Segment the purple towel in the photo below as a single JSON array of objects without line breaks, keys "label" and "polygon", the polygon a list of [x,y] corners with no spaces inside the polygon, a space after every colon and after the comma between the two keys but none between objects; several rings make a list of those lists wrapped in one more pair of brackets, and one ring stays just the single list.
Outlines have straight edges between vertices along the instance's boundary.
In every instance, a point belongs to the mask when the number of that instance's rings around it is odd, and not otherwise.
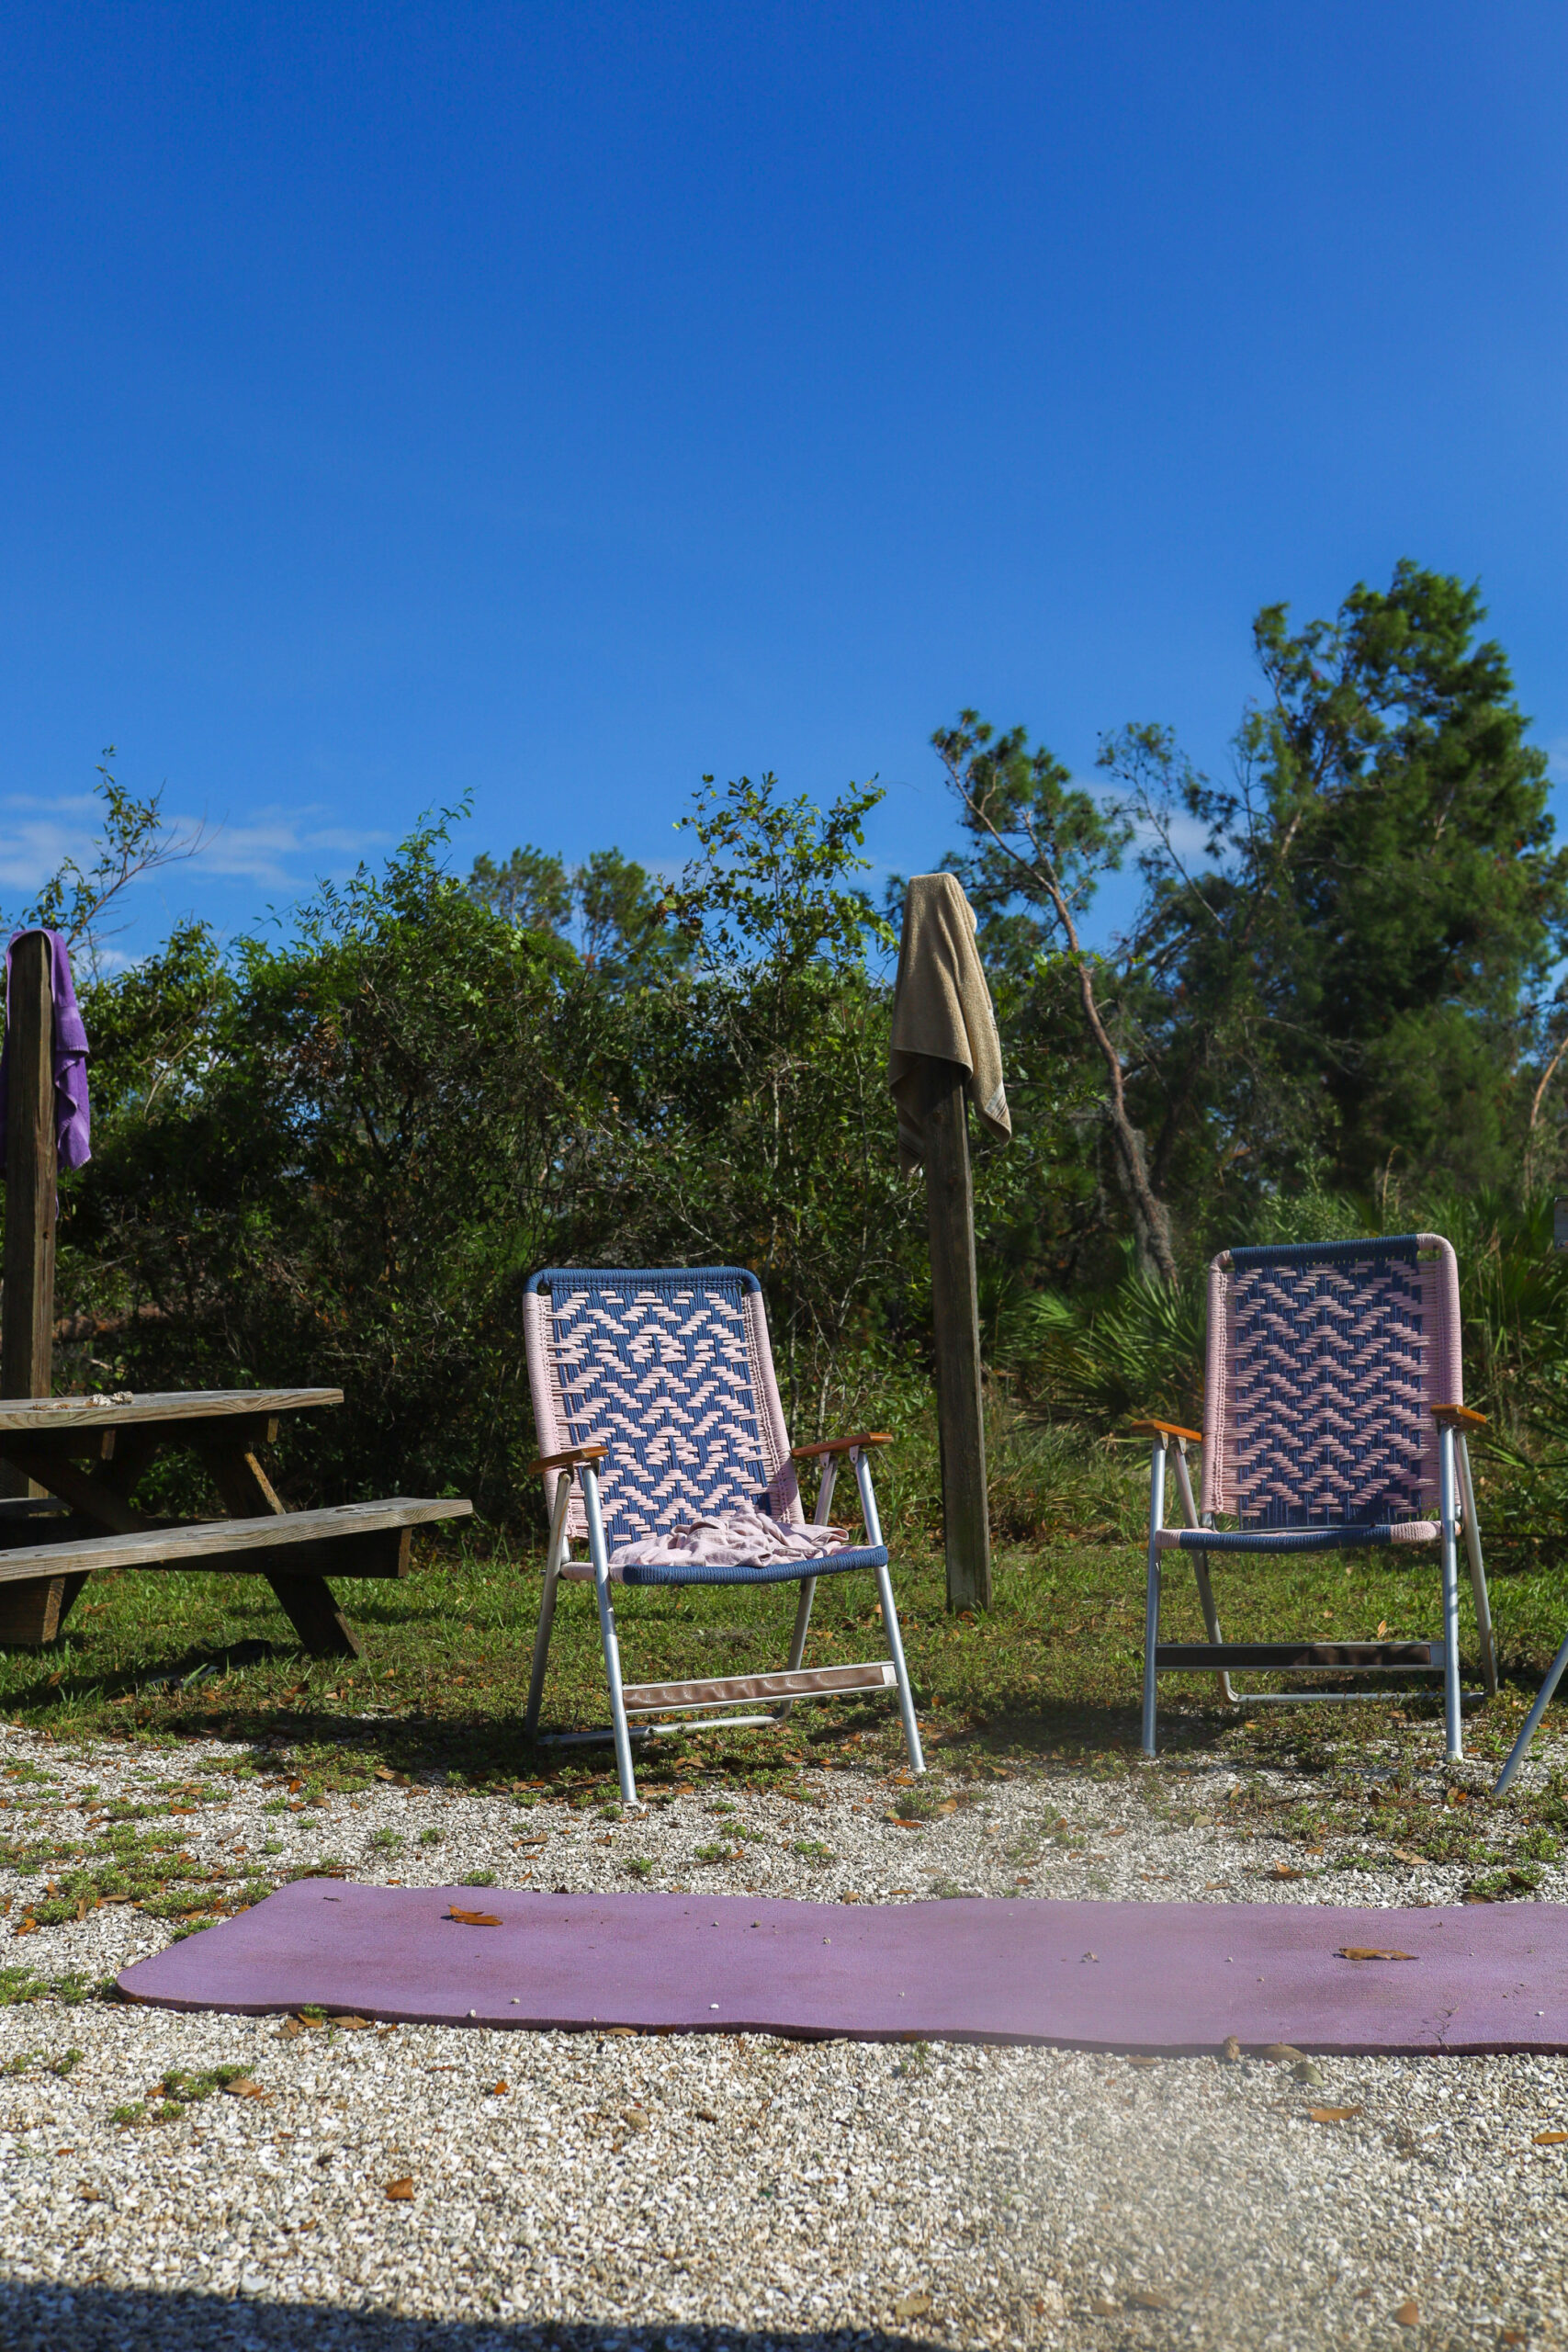
[{"label": "purple towel", "polygon": [[[57,1168],[62,1172],[76,1170],[90,1158],[90,1111],[86,1069],[89,1046],[75,994],[66,944],[62,933],[46,929],[42,934],[50,944],[51,983],[53,1007],[52,1052]],[[17,942],[30,933],[17,930],[7,944],[6,963],[6,1023],[5,1047],[0,1053],[0,1175],[6,1171],[12,955]]]}]

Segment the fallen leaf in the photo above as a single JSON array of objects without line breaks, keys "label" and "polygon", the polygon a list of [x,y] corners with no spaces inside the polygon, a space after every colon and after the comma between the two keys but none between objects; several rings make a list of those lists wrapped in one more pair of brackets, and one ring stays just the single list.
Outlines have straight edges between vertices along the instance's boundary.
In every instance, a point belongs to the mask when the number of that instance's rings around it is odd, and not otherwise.
[{"label": "fallen leaf", "polygon": [[928,2294],[917,2292],[899,2298],[894,2305],[894,2314],[897,2319],[903,2321],[923,2316],[932,2309],[932,2298]]},{"label": "fallen leaf", "polygon": [[98,2188],[84,2184],[77,2191],[82,2201],[103,2201],[106,2192]]},{"label": "fallen leaf", "polygon": [[1120,2306],[1106,2298],[1096,2296],[1089,2299],[1089,2308],[1094,2315],[1101,2317],[1110,2317],[1118,2315]]},{"label": "fallen leaf", "polygon": [[1223,2049],[1223,2054],[1226,2064],[1235,2064],[1239,2062],[1241,2057],[1241,2047],[1237,2039],[1234,2035],[1226,2037]]},{"label": "fallen leaf", "polygon": [[698,2108],[692,2110],[696,2120],[708,2123],[716,2123],[719,2120],[716,2113],[705,2108]]},{"label": "fallen leaf", "polygon": [[287,1784],[288,1792],[292,1794],[302,1789],[304,1785],[303,1779],[295,1777],[288,1780]]},{"label": "fallen leaf", "polygon": [[1125,2062],[1131,2066],[1146,2069],[1156,2066],[1159,2063],[1156,2057],[1142,2055],[1130,2055]]},{"label": "fallen leaf", "polygon": [[1557,2145],[1568,2143],[1568,2132],[1557,2131],[1551,2131],[1533,2135],[1532,2145]]},{"label": "fallen leaf", "polygon": [[934,1809],[937,1815],[945,1816],[955,1814],[959,1807],[957,1798],[951,1798],[938,1804]]},{"label": "fallen leaf", "polygon": [[1167,2295],[1156,2290],[1134,2290],[1130,2291],[1126,2299],[1129,2305],[1136,2310],[1161,2311],[1171,2308],[1171,2299]]},{"label": "fallen leaf", "polygon": [[1388,1961],[1393,1962],[1412,1962],[1416,1956],[1397,1949],[1361,1947],[1337,1948],[1336,1955],[1355,1962]]},{"label": "fallen leaf", "polygon": [[412,2177],[403,2177],[387,2184],[384,2192],[386,2199],[394,2201],[412,2201],[414,2195],[414,2184]]},{"label": "fallen leaf", "polygon": [[371,2020],[356,2013],[331,2014],[326,2021],[330,2024],[344,2030],[368,2030]]},{"label": "fallen leaf", "polygon": [[1361,2116],[1365,2111],[1363,2104],[1351,2106],[1311,2108],[1307,2110],[1308,2119],[1316,2123],[1337,2123]]},{"label": "fallen leaf", "polygon": [[510,2086],[504,2079],[494,2084],[491,2088],[489,2096],[501,2097],[508,2094]]},{"label": "fallen leaf", "polygon": [[223,2086],[224,2095],[233,2098],[264,2098],[267,2096],[263,2087],[249,2076],[241,2076]]},{"label": "fallen leaf", "polygon": [[1389,1850],[1392,1858],[1414,1866],[1425,1866],[1427,1858],[1412,1850],[1392,1846]]},{"label": "fallen leaf", "polygon": [[636,2132],[642,2132],[650,2128],[650,2119],[646,2110],[638,2107],[632,2107],[621,2111],[621,2120],[630,2129]]},{"label": "fallen leaf", "polygon": [[637,2029],[626,2025],[610,2025],[600,2029],[604,2036],[630,2037],[637,2035]]},{"label": "fallen leaf", "polygon": [[1383,1620],[1379,1623],[1377,1629],[1377,1637],[1381,1639],[1386,1635],[1388,1629],[1387,1621]]},{"label": "fallen leaf", "polygon": [[39,1924],[35,1918],[29,1916],[22,1920],[14,1930],[14,1935],[18,1938],[38,1930]]},{"label": "fallen leaf", "polygon": [[885,1817],[894,1826],[898,1826],[912,1829],[921,1828],[924,1825],[921,1821],[890,1813]]},{"label": "fallen leaf", "polygon": [[1501,2331],[1499,2341],[1502,2345],[1511,2346],[1525,2345],[1528,2340],[1525,2331],[1510,2328],[1506,2328]]},{"label": "fallen leaf", "polygon": [[1395,2310],[1392,2316],[1394,2324],[1406,2327],[1419,2326],[1420,2321],[1418,2306],[1413,2299],[1408,2299]]},{"label": "fallen leaf", "polygon": [[1292,2044],[1275,2043],[1265,2047],[1261,2053],[1264,2058],[1280,2062],[1303,2062],[1307,2054]]},{"label": "fallen leaf", "polygon": [[497,1915],[449,1906],[447,1917],[457,1923],[479,1927],[498,1926],[503,1923]]},{"label": "fallen leaf", "polygon": [[1280,1860],[1273,1866],[1270,1875],[1277,1880],[1295,1880],[1305,1876],[1304,1872]]}]

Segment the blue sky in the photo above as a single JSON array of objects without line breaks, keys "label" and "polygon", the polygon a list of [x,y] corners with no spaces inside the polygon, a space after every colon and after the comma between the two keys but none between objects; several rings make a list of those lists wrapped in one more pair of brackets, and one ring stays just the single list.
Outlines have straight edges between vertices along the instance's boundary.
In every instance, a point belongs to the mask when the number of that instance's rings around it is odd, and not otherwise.
[{"label": "blue sky", "polygon": [[22,4],[0,26],[4,499],[0,549],[0,900],[9,907],[81,833],[99,747],[116,743],[119,776],[209,825],[209,847],[142,894],[130,944],[193,909],[231,931],[393,841],[426,806],[473,793],[458,857],[529,840],[573,857],[612,842],[649,863],[680,857],[673,823],[701,775],[767,769],[818,798],[876,772],[888,789],[871,842],[882,867],[929,865],[953,837],[928,737],[964,702],[1030,728],[1085,771],[1102,729],[1158,718],[1214,766],[1251,684],[1247,622],[1265,599],[1317,614],[1404,556],[1481,581],[1538,732],[1568,778],[1563,110],[1568,10],[1506,0],[930,6],[294,5]]}]

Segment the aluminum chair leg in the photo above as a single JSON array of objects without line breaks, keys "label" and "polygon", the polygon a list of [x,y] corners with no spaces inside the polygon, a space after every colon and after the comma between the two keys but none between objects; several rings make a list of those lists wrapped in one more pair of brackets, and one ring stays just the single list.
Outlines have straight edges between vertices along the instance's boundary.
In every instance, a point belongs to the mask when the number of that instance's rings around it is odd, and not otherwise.
[{"label": "aluminum chair leg", "polygon": [[1466,1435],[1457,1430],[1456,1437],[1463,1531],[1478,1628],[1483,1679],[1488,1696],[1497,1695],[1498,1680],[1495,1644],[1483,1566],[1479,1524]]},{"label": "aluminum chair leg", "polygon": [[[888,1566],[885,1563],[875,1570],[881,1609],[898,1692],[899,1709],[911,1769],[916,1775],[923,1775],[926,1770]],[[869,1465],[863,1453],[856,1450],[850,1456],[855,1473],[869,1545],[880,1549],[883,1540]]]},{"label": "aluminum chair leg", "polygon": [[591,1555],[609,1692],[615,1749],[621,1798],[627,1806],[637,1803],[624,1694],[596,1473],[592,1464],[583,1465],[581,1474]]},{"label": "aluminum chair leg", "polygon": [[1158,1635],[1161,1565],[1156,1538],[1163,1524],[1165,1492],[1166,1447],[1162,1440],[1156,1439],[1151,1453],[1150,1521],[1147,1556],[1142,1728],[1143,1755],[1152,1759],[1156,1753],[1156,1656]]},{"label": "aluminum chair leg", "polygon": [[565,1550],[565,1523],[571,1493],[572,1474],[569,1469],[558,1477],[554,1507],[552,1511],[543,1589],[533,1659],[525,1728],[525,1736],[532,1741],[536,1730],[546,1674],[547,1654],[557,1600],[560,1567]]},{"label": "aluminum chair leg", "polygon": [[[1217,1645],[1222,1639],[1206,1552],[1196,1552],[1193,1556],[1195,1580],[1209,1640]],[[1179,1491],[1187,1527],[1196,1530],[1201,1523],[1191,1485],[1185,1441],[1178,1440],[1174,1462]],[[1227,1670],[1221,1668],[1216,1674],[1222,1702],[1232,1706],[1239,1703]]]},{"label": "aluminum chair leg", "polygon": [[1494,1793],[1499,1795],[1508,1790],[1568,1665],[1568,1640],[1565,1640],[1554,1657],[1524,1724],[1495,1785]]},{"label": "aluminum chair leg", "polygon": [[1451,1763],[1463,1759],[1460,1671],[1457,1538],[1456,1524],[1458,1503],[1453,1430],[1446,1427],[1439,1431],[1439,1445],[1442,1596],[1445,1650],[1445,1710],[1447,1757]]},{"label": "aluminum chair leg", "polygon": [[[809,1578],[802,1582],[786,1670],[797,1671],[803,1663],[813,1604],[817,1579]],[[829,1455],[824,1458],[811,1525],[828,1523],[836,1477],[837,1464],[835,1458]],[[775,1720],[781,1724],[786,1722],[793,1711],[795,1702],[786,1700],[778,1704]]]}]

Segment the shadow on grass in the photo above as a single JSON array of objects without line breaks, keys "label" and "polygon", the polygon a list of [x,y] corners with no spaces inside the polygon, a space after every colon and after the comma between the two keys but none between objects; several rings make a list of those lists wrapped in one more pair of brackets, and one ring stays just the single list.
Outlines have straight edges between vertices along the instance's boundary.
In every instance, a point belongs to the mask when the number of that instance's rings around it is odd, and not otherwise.
[{"label": "shadow on grass", "polygon": [[446,2321],[294,2301],[267,2301],[189,2292],[0,2282],[0,2343],[16,2352],[182,2352],[220,2346],[226,2352],[916,2352],[931,2339],[884,2330],[764,2331],[692,2325],[616,2324],[532,2324],[525,2321]]}]

